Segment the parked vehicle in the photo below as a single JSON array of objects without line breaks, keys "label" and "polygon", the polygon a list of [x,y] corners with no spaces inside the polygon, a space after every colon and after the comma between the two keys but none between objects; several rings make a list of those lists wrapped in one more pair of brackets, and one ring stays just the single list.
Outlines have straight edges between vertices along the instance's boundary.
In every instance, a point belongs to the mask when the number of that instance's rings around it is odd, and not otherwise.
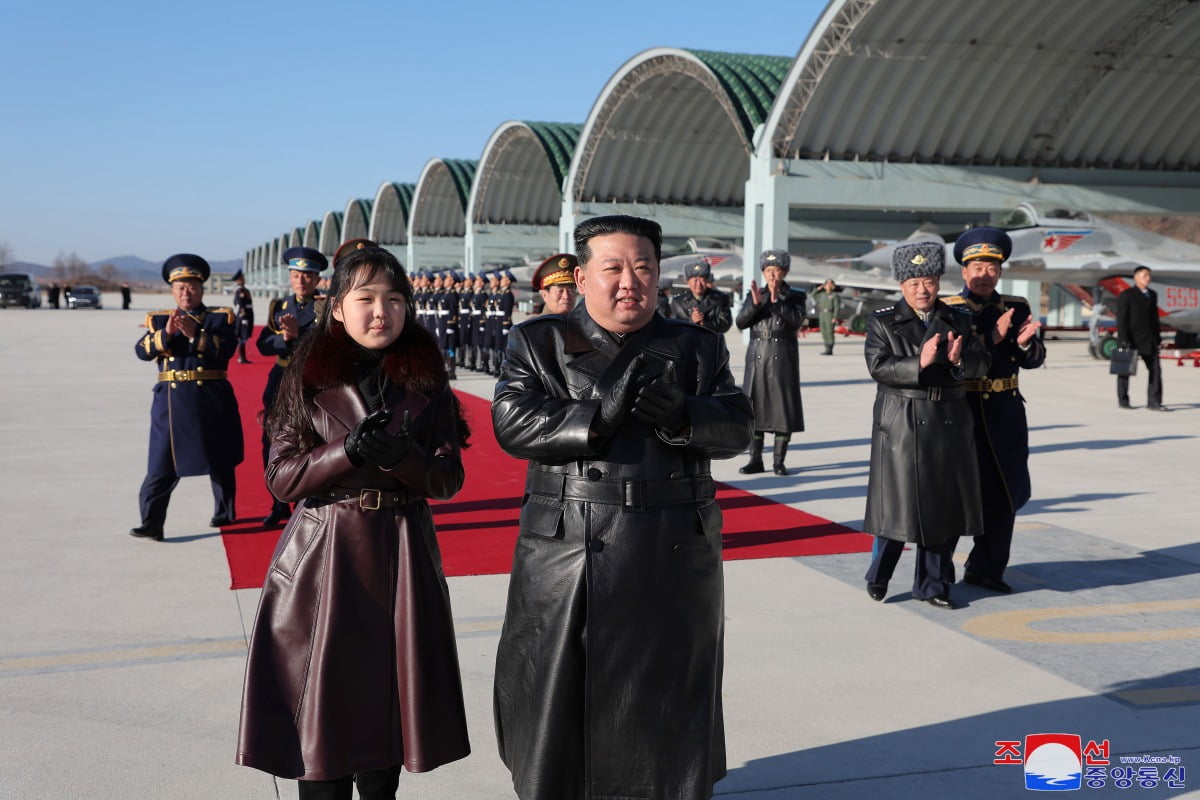
[{"label": "parked vehicle", "polygon": [[79,285],[71,287],[69,295],[67,299],[68,308],[94,308],[98,309],[102,308],[100,289],[91,285]]},{"label": "parked vehicle", "polygon": [[31,275],[24,273],[5,273],[0,275],[0,307],[21,306],[28,308],[37,308],[41,306],[41,288]]}]

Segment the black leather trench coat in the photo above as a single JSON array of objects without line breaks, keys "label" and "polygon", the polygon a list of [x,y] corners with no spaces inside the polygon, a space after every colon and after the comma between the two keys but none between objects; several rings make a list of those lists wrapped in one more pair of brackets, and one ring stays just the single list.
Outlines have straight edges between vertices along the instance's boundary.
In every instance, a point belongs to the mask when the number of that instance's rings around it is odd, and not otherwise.
[{"label": "black leather trench coat", "polygon": [[[627,799],[704,800],[726,772],[721,687],[723,656],[723,584],[720,510],[714,500],[709,459],[731,457],[746,448],[752,435],[750,407],[731,377],[723,337],[691,323],[656,317],[621,345],[593,321],[582,303],[569,314],[534,318],[513,328],[495,395],[492,418],[499,443],[509,453],[530,463],[495,679],[496,728],[500,752],[522,800]],[[660,373],[666,362],[674,362],[685,397],[691,433],[674,439],[629,416],[610,439],[589,441],[589,430],[603,397],[635,352],[644,352],[647,378]]]},{"label": "black leather trench coat", "polygon": [[670,300],[670,317],[686,321],[692,321],[691,313],[693,308],[699,308],[703,318],[702,326],[718,333],[725,333],[732,326],[731,303],[729,296],[717,289],[709,289],[698,300],[689,289],[676,293]]},{"label": "black leather trench coat", "polygon": [[[873,417],[868,493],[863,531],[885,538],[927,545],[936,545],[958,537],[983,534],[979,479],[974,439],[974,420],[963,391],[963,380],[983,377],[990,360],[972,331],[970,313],[937,302],[928,328],[903,299],[892,308],[876,312],[868,320],[865,353],[868,370],[878,385]],[[940,332],[944,344],[948,331],[964,337],[961,369],[955,369],[946,361],[944,348],[936,362],[921,370],[919,353],[926,338]]]},{"label": "black leather trench coat", "polygon": [[[354,466],[344,451],[344,437],[369,411],[354,383],[339,383],[317,392],[310,406],[314,424],[325,444],[298,454],[287,431],[273,439],[267,482],[272,494],[284,501],[302,501],[283,533],[268,570],[250,642],[236,762],[287,778],[325,780],[399,764],[413,772],[426,771],[470,753],[449,598],[427,497],[446,498],[456,494],[464,480],[457,435],[455,406],[444,381],[440,355],[429,340],[431,369],[439,370],[442,387],[428,392],[392,386],[383,401],[393,409],[392,430],[398,427],[405,408],[410,412],[414,439],[410,452],[392,469]],[[383,490],[361,494],[361,487]]]},{"label": "black leather trench coat", "polygon": [[762,302],[756,306],[748,293],[735,321],[739,330],[750,328],[750,339],[746,355],[743,389],[752,402],[755,417],[754,430],[781,433],[802,432],[804,428],[797,335],[804,324],[806,313],[806,293],[787,287],[777,302],[771,302],[769,293],[765,288],[761,296]]}]

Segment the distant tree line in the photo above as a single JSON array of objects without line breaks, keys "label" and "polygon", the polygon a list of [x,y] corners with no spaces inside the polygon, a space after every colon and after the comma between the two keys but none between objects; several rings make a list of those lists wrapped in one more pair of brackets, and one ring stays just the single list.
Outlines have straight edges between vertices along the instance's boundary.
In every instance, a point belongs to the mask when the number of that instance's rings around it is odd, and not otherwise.
[{"label": "distant tree line", "polygon": [[61,285],[70,285],[87,284],[94,285],[102,290],[113,291],[119,289],[123,279],[122,271],[113,264],[105,263],[94,269],[75,253],[67,255],[59,254],[53,261],[47,279]]}]

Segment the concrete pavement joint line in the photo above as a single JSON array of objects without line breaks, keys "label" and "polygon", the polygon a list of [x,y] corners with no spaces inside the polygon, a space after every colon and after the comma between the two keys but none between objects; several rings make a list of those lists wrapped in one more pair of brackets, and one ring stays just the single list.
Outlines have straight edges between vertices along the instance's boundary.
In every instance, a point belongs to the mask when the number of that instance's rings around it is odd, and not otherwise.
[{"label": "concrete pavement joint line", "polygon": [[1033,623],[1056,619],[1111,616],[1129,616],[1200,609],[1200,599],[1157,601],[1089,606],[1015,610],[982,615],[969,620],[961,627],[964,633],[988,638],[1039,643],[1072,644],[1100,644],[1159,641],[1200,638],[1200,627],[1183,627],[1138,631],[1058,631],[1038,630],[1030,627]]}]

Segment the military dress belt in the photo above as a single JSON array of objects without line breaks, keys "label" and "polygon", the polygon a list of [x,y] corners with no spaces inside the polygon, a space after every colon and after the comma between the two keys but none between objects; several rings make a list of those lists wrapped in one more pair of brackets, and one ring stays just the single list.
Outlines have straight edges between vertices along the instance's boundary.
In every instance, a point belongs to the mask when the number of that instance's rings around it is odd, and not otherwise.
[{"label": "military dress belt", "polygon": [[936,402],[957,399],[961,399],[966,395],[962,386],[939,387],[929,387],[924,389],[902,388],[880,385],[879,392],[916,399],[923,399]]},{"label": "military dress belt", "polygon": [[780,333],[756,331],[751,331],[750,336],[750,340],[766,340],[783,341],[786,337]]},{"label": "military dress belt", "polygon": [[377,510],[381,508],[389,508],[407,505],[416,502],[421,498],[403,489],[386,489],[334,486],[308,498],[308,505],[314,506],[332,503],[356,503],[361,510]]},{"label": "military dress belt", "polygon": [[660,480],[626,479],[608,479],[600,477],[576,476],[543,472],[533,472],[527,477],[526,491],[533,494],[545,496],[560,500],[577,500],[617,506],[633,510],[641,510],[654,507],[707,502],[715,498],[715,486],[710,475],[702,475]]},{"label": "military dress belt", "polygon": [[209,380],[219,380],[226,379],[227,375],[226,370],[206,370],[202,369],[186,370],[176,370],[159,371],[158,382],[185,382]]},{"label": "military dress belt", "polygon": [[1018,376],[1015,375],[1008,378],[997,378],[991,379],[987,378],[976,380],[968,380],[964,382],[964,388],[970,392],[989,392],[996,393],[1018,388]]}]

